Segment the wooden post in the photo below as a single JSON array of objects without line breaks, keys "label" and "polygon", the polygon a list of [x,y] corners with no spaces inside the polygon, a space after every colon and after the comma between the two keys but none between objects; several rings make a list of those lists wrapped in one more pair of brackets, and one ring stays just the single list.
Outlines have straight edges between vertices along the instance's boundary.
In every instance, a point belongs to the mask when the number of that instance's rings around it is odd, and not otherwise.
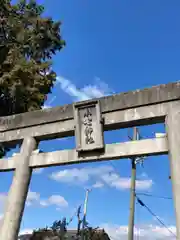
[{"label": "wooden post", "polygon": [[[134,238],[134,223],[135,207],[135,195],[136,179],[136,158],[132,158],[132,166],[131,181],[130,198],[130,214],[129,218],[128,235],[128,240],[133,240]],[[133,139],[134,141],[139,140],[137,129],[138,128],[134,127]]]}]

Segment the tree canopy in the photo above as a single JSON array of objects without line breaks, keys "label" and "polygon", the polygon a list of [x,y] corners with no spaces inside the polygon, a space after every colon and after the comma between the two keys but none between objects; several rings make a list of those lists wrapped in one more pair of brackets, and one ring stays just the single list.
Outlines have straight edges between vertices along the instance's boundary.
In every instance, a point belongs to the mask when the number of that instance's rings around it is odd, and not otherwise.
[{"label": "tree canopy", "polygon": [[[13,4],[10,0],[1,0],[0,21],[0,116],[5,116],[40,109],[43,105],[46,99],[47,94],[50,93],[56,78],[56,74],[52,68],[52,57],[65,46],[65,41],[62,39],[60,30],[61,22],[56,22],[50,17],[45,17],[44,8],[42,5],[38,4],[36,0],[20,0],[17,4]],[[2,149],[1,153],[4,154]]]}]

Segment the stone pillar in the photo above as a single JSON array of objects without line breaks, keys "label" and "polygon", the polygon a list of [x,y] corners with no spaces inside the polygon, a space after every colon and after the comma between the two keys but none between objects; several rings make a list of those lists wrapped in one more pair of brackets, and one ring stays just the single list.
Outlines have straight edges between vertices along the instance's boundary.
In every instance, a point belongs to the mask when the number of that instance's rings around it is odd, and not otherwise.
[{"label": "stone pillar", "polygon": [[170,163],[171,173],[172,185],[174,200],[176,219],[177,239],[180,240],[180,108],[178,109],[172,108],[170,109],[169,110],[168,115],[166,118],[166,126],[168,142],[169,151]]},{"label": "stone pillar", "polygon": [[29,137],[24,139],[21,149],[19,159],[17,163],[16,168],[11,186],[9,192],[4,216],[1,228],[0,239],[3,240],[14,240],[18,239],[18,235],[25,204],[32,172],[31,168],[29,166],[29,162],[32,151],[34,151],[37,145],[36,142],[37,141],[33,138]]}]

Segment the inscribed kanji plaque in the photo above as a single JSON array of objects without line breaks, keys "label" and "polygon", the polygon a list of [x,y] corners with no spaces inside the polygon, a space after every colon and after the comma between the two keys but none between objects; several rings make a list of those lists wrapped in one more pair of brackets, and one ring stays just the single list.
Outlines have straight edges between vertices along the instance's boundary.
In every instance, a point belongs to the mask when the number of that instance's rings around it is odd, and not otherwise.
[{"label": "inscribed kanji plaque", "polygon": [[103,149],[104,147],[103,130],[102,121],[99,102],[100,101],[95,100],[91,101],[79,103],[74,104],[74,111],[75,127],[76,147],[77,151],[90,151],[99,149]]}]

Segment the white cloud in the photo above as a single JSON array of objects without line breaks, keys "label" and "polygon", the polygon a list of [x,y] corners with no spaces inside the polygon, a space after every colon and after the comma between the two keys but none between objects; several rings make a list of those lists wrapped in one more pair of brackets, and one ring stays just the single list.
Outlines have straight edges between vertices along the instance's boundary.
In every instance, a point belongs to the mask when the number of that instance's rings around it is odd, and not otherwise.
[{"label": "white cloud", "polygon": [[43,207],[47,207],[51,205],[54,205],[58,207],[67,207],[68,205],[68,203],[63,196],[59,195],[53,195],[49,197],[46,199],[42,199],[40,198],[40,194],[36,192],[29,192],[27,197],[27,201],[26,202],[27,206],[31,206],[35,204],[39,205]]},{"label": "white cloud", "polygon": [[[161,240],[165,239],[166,240],[171,240],[176,238],[164,227],[162,227],[155,225],[143,225],[141,226],[136,226],[134,229],[135,236],[140,237],[137,239],[144,240],[152,240],[157,239]],[[128,230],[128,226],[124,225],[125,226],[120,226],[112,224],[103,224],[99,227],[106,229],[105,230],[108,234],[112,240],[117,240],[121,239],[123,240],[127,239]],[[176,232],[176,227],[172,225],[167,227],[174,233],[175,236]]]},{"label": "white cloud", "polygon": [[103,183],[99,181],[96,182],[96,183],[92,185],[92,188],[100,188],[104,187],[104,183]]},{"label": "white cloud", "polygon": [[89,99],[93,98],[97,98],[108,95],[112,94],[112,92],[109,88],[108,85],[102,82],[98,79],[97,79],[95,84],[91,84],[87,85],[82,88],[77,88],[75,84],[71,83],[73,82],[61,76],[58,76],[57,79],[57,83],[59,83],[62,90],[71,96],[75,98],[75,100],[80,101],[88,100]]},{"label": "white cloud", "polygon": [[[68,205],[68,203],[63,196],[59,195],[53,195],[49,197],[46,199],[41,199],[40,193],[31,191],[29,191],[27,197],[26,201],[26,205],[27,207],[34,206],[40,206],[47,207],[51,205],[54,205],[58,207],[67,207]],[[3,212],[4,205],[6,201],[7,197],[7,194],[3,193],[0,193],[0,217],[1,215],[2,210]]]},{"label": "white cloud", "polygon": [[[97,77],[95,77],[95,81],[94,84],[89,84],[81,88],[79,88],[71,81],[62,76],[57,76],[54,86],[55,87],[59,84],[60,84],[60,88],[66,93],[72,97],[77,101],[82,101],[94,98],[98,98],[109,95],[115,93],[109,88],[108,84],[107,84],[103,82]],[[42,109],[47,109],[52,107],[52,103],[57,99],[57,96],[53,96],[51,99],[46,101],[42,107]]]},{"label": "white cloud", "polygon": [[3,203],[4,204],[7,197],[7,194],[5,193],[0,193],[0,205],[1,207]]},{"label": "white cloud", "polygon": [[33,229],[22,229],[24,230],[20,231],[19,236],[21,235],[28,234],[32,234],[33,233]]},{"label": "white cloud", "polygon": [[75,168],[71,169],[67,169],[57,172],[52,173],[51,178],[51,179],[62,182],[69,182],[76,181],[76,183],[79,182],[83,183],[88,181],[89,180],[89,176],[85,174],[85,172],[83,170]]},{"label": "white cloud", "polygon": [[26,203],[27,206],[31,206],[38,202],[40,199],[40,193],[29,191],[27,196]]},{"label": "white cloud", "polygon": [[88,99],[88,95],[87,95],[76,87],[71,81],[61,76],[58,76],[57,78],[57,82],[60,83],[61,89],[65,92],[71,96],[76,98],[77,99],[81,101],[83,100],[87,100]]},{"label": "white cloud", "polygon": [[[113,174],[106,174],[102,176],[102,179],[109,185],[118,189],[129,189],[131,184],[131,179],[129,178],[125,178],[121,177],[117,174],[115,173],[111,173]],[[150,179],[146,179],[148,180],[136,180],[136,189],[139,190],[146,190],[151,188],[153,183],[154,182]]]},{"label": "white cloud", "polygon": [[152,179],[148,179],[146,180],[136,180],[136,189],[139,190],[145,190],[146,188],[146,190],[151,188],[153,184],[153,180]]},{"label": "white cloud", "polygon": [[50,100],[47,100],[44,104],[44,106],[42,106],[42,109],[47,109],[52,107],[52,103],[56,100],[57,96],[53,96]]},{"label": "white cloud", "polygon": [[52,107],[49,105],[44,104],[42,107],[42,109],[47,109]]},{"label": "white cloud", "polygon": [[[71,81],[67,79],[62,76],[58,76],[54,85],[55,88],[58,84],[60,84],[60,88],[66,93],[72,97],[77,101],[82,101],[94,98],[98,98],[109,95],[115,93],[109,88],[108,84],[107,84],[103,82],[97,77],[95,77],[95,83],[93,84],[89,84],[81,88],[79,88]],[[56,100],[57,96],[53,96],[51,99],[46,101],[42,107],[42,109],[47,109],[52,107],[52,103]]]},{"label": "white cloud", "polygon": [[91,177],[95,176],[100,176],[100,174],[104,174],[108,172],[112,171],[112,167],[104,165],[96,168],[91,167],[85,168],[79,168],[66,169],[61,171],[55,172],[52,173],[50,177],[52,179],[61,182],[72,183],[78,184],[87,183],[90,179]]},{"label": "white cloud", "polygon": [[[102,188],[105,184],[111,187],[122,190],[125,189],[129,189],[131,180],[130,178],[120,177],[120,175],[116,173],[113,167],[107,165],[103,165],[98,167],[76,168],[61,170],[63,171],[53,172],[50,176],[50,178],[56,181],[60,182],[64,182],[74,184],[78,184],[83,185],[91,180],[95,181],[95,182],[92,186],[92,187],[97,188]],[[150,179],[143,179],[141,180],[136,180],[136,189],[139,190],[146,190],[151,188],[154,182]]]},{"label": "white cloud", "polygon": [[58,206],[56,207],[60,208],[64,207],[62,208],[67,207],[68,207],[68,203],[65,199],[65,198],[59,195],[54,195],[50,196],[48,199],[42,200],[40,201],[40,205],[44,207],[50,206],[53,205]]},{"label": "white cloud", "polygon": [[33,173],[36,174],[41,174],[44,170],[44,168],[36,168],[38,169],[33,169]]}]

